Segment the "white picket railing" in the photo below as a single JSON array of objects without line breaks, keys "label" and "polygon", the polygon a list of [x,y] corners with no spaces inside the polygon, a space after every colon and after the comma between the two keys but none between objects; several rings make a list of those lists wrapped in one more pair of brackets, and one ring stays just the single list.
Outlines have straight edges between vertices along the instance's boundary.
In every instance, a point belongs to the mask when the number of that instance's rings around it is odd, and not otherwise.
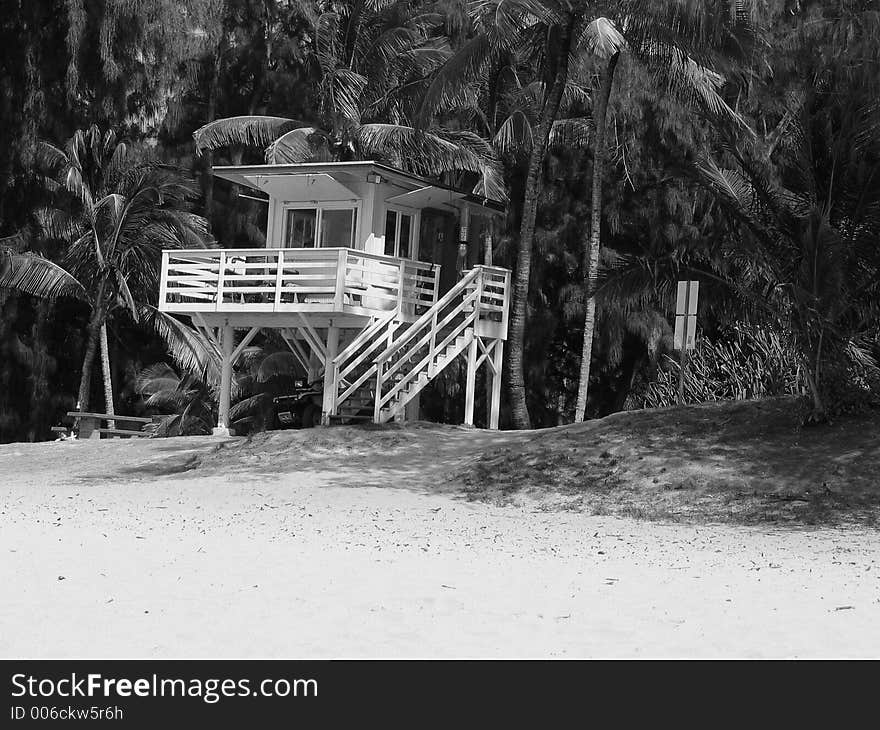
[{"label": "white picket railing", "polygon": [[347,248],[311,248],[307,249],[237,249],[177,250],[163,251],[159,310],[171,312],[232,312],[349,311],[370,313],[394,311],[409,319],[419,316],[436,302],[439,280],[439,265],[368,253]]}]

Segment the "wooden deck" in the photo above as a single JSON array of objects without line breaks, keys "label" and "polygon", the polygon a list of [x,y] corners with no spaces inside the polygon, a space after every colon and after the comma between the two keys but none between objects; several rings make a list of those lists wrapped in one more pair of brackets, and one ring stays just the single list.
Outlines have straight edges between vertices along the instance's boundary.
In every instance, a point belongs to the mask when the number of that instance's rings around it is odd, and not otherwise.
[{"label": "wooden deck", "polygon": [[414,319],[420,316],[437,301],[440,267],[433,264],[367,253],[350,248],[264,249],[220,249],[163,251],[159,310],[172,313],[231,314],[236,315],[301,313],[311,315],[330,314],[372,317],[396,309],[406,318]]}]

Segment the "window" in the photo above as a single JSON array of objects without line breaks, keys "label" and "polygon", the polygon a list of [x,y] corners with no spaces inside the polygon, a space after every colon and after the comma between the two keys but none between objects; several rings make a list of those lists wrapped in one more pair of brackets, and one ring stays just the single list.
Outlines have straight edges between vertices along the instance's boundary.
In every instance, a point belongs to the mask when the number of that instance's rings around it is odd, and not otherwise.
[{"label": "window", "polygon": [[287,208],[285,219],[284,246],[288,248],[335,247],[356,247],[355,239],[357,223],[357,208],[319,207],[317,208]]},{"label": "window", "polygon": [[317,226],[317,209],[292,209],[287,211],[287,217],[285,247],[292,248],[315,247],[315,234]]},{"label": "window", "polygon": [[354,245],[356,210],[352,209],[324,209],[322,213],[320,238],[322,247],[350,247]]},{"label": "window", "polygon": [[413,258],[414,254],[413,247],[413,215],[392,210],[388,210],[386,214],[385,241],[385,247],[384,251],[386,255],[404,258]]}]

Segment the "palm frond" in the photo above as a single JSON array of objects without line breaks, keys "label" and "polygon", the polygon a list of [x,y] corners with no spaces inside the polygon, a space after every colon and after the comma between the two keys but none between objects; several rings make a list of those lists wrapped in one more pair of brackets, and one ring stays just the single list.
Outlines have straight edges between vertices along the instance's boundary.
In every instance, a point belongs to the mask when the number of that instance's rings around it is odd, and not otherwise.
[{"label": "palm frond", "polygon": [[338,68],[325,75],[325,83],[328,95],[327,100],[331,107],[333,115],[339,115],[354,124],[360,123],[360,114],[361,100],[368,81],[365,76],[345,68]]},{"label": "palm frond", "polygon": [[85,302],[89,301],[85,290],[79,280],[70,273],[53,262],[35,253],[10,251],[3,259],[5,263],[0,269],[0,287],[13,289],[42,298],[72,297]]},{"label": "palm frond", "polygon": [[436,176],[446,172],[467,171],[482,173],[484,167],[493,157],[490,146],[481,138],[469,132],[452,132],[448,130],[425,131],[402,125],[382,124],[365,124],[357,129],[356,138],[359,149],[364,159],[373,159],[390,162],[396,166],[422,176]]},{"label": "palm frond", "polygon": [[164,342],[171,357],[182,370],[196,375],[212,387],[220,382],[219,362],[220,358],[215,346],[205,336],[173,317],[160,311],[151,305],[141,304],[139,309],[142,321],[151,326]]},{"label": "palm frond", "polygon": [[195,131],[193,135],[197,154],[210,150],[237,145],[263,149],[287,132],[307,125],[302,122],[284,117],[262,116],[238,116],[212,121]]},{"label": "palm frond", "polygon": [[314,161],[316,156],[322,148],[326,148],[328,137],[326,132],[315,127],[304,127],[288,131],[266,148],[266,163],[271,164],[291,164]]},{"label": "palm frond", "polygon": [[235,421],[240,419],[257,411],[268,401],[271,396],[266,393],[259,393],[250,396],[239,401],[230,408],[229,416],[230,420]]},{"label": "palm frond", "polygon": [[492,141],[493,146],[502,154],[528,154],[532,148],[533,136],[531,123],[522,110],[517,109],[510,114],[499,127],[497,132]]},{"label": "palm frond", "polygon": [[426,127],[435,114],[453,108],[458,105],[462,92],[470,86],[475,79],[480,79],[485,75],[486,71],[501,55],[503,50],[492,43],[491,39],[486,34],[480,34],[470,40],[441,66],[435,72],[423,96],[416,117],[416,124],[420,127]]},{"label": "palm frond", "polygon": [[599,17],[585,25],[578,38],[577,47],[585,51],[593,57],[604,60],[621,51],[626,43],[624,37],[619,31],[613,21],[605,17]]},{"label": "palm frond", "polygon": [[549,140],[550,146],[558,149],[562,148],[569,149],[585,149],[590,146],[593,130],[593,119],[586,117],[573,118],[556,120],[552,125]]}]

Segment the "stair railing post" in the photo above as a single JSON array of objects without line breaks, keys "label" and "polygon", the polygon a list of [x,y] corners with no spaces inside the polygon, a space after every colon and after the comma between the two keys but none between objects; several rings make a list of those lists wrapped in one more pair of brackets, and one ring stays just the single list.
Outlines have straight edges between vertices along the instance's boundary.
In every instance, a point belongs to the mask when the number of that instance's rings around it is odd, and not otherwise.
[{"label": "stair railing post", "polygon": [[483,292],[484,268],[479,265],[474,268],[476,268],[478,273],[475,282],[475,288],[474,290],[475,296],[473,304],[474,310],[474,322],[473,326],[476,332],[479,328]]},{"label": "stair railing post", "polygon": [[472,338],[468,348],[468,357],[466,377],[465,402],[465,425],[470,426],[474,425],[475,386],[478,354],[478,329],[480,313],[480,308],[483,290],[483,267],[476,267],[478,271],[475,283],[474,317],[471,336]]},{"label": "stair railing post", "polygon": [[382,395],[383,377],[383,369],[384,361],[378,359],[377,364],[376,387],[374,406],[374,411],[373,422],[377,424],[381,423],[381,419],[380,404]]},{"label": "stair railing post", "polygon": [[434,374],[434,363],[436,344],[436,339],[438,319],[437,311],[435,309],[431,323],[431,334],[429,350],[428,374],[429,378],[433,378]]}]

